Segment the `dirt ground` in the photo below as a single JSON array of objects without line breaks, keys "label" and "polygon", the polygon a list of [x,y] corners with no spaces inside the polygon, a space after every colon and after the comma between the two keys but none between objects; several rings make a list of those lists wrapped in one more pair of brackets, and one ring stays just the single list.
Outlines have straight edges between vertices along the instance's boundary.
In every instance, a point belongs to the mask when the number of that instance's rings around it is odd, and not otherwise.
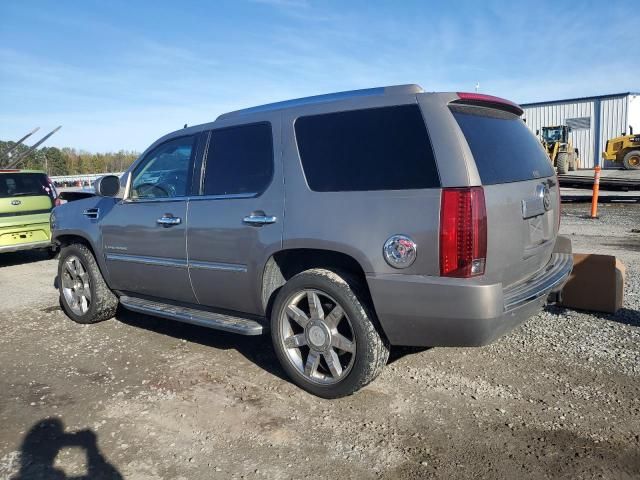
[{"label": "dirt ground", "polygon": [[121,311],[116,319],[92,326],[76,325],[60,311],[53,285],[57,262],[35,254],[9,254],[0,258],[0,478],[125,478],[129,479],[292,478],[606,478],[640,478],[640,234],[630,230],[640,227],[640,205],[602,207],[599,221],[582,218],[588,205],[563,206],[563,232],[572,236],[575,250],[619,255],[627,267],[626,307],[615,316],[549,308],[491,346],[480,348],[394,349],[390,365],[374,383],[350,398],[328,401],[313,397],[288,382],[278,364],[267,337],[241,337]]}]

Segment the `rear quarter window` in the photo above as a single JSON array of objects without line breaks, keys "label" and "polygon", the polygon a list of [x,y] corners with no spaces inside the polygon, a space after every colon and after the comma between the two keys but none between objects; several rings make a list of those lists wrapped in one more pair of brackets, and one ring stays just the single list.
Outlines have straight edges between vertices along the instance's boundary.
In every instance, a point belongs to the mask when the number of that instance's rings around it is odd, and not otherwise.
[{"label": "rear quarter window", "polygon": [[488,108],[465,106],[451,106],[450,108],[465,137],[475,161],[482,183],[486,185],[522,181],[553,176],[555,173],[548,157],[537,138],[532,134],[522,120],[517,116],[510,113]]},{"label": "rear quarter window", "polygon": [[434,188],[441,186],[427,130],[418,105],[398,106],[358,110],[300,117],[295,122],[296,139],[305,176],[311,190],[319,192],[395,190]]}]

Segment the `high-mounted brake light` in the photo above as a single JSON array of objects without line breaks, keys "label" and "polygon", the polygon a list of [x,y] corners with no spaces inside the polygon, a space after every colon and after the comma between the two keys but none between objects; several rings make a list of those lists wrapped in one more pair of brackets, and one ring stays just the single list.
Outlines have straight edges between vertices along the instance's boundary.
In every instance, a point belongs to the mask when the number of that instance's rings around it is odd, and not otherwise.
[{"label": "high-mounted brake light", "polygon": [[484,274],[485,270],[487,247],[487,222],[484,192],[482,187],[469,187],[467,188],[446,188],[442,190],[440,217],[440,272],[441,276],[466,278]]},{"label": "high-mounted brake light", "polygon": [[17,169],[0,169],[0,173],[11,173],[18,172],[21,170]]},{"label": "high-mounted brake light", "polygon": [[521,107],[517,104],[509,100],[502,98],[484,94],[465,92],[456,92],[460,100],[455,101],[456,103],[485,104],[492,105],[507,110],[520,116],[524,113]]}]

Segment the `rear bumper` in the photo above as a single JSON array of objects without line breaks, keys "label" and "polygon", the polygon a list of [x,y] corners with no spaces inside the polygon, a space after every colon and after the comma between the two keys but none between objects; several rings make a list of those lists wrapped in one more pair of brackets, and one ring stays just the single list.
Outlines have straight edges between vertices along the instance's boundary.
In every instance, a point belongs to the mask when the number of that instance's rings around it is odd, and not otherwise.
[{"label": "rear bumper", "polygon": [[0,253],[51,247],[51,232],[49,222],[21,224],[8,226],[0,224]]},{"label": "rear bumper", "polygon": [[549,294],[562,288],[573,267],[572,255],[564,253],[554,253],[546,266],[528,279],[506,289],[500,284],[485,284],[463,279],[395,274],[371,275],[367,279],[378,317],[390,342],[395,345],[428,346],[475,346],[486,345],[537,313],[545,303]]},{"label": "rear bumper", "polygon": [[53,246],[50,240],[48,241],[32,242],[20,244],[16,244],[5,246],[0,246],[0,253],[6,253],[27,250],[47,248],[51,248]]}]

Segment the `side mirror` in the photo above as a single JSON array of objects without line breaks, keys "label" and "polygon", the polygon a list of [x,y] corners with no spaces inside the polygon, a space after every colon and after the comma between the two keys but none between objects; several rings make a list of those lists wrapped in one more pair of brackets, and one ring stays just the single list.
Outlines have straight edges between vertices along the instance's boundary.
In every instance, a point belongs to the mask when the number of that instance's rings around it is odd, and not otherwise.
[{"label": "side mirror", "polygon": [[114,197],[119,194],[120,188],[120,180],[118,176],[112,175],[107,175],[97,179],[95,183],[95,191],[98,196],[105,197]]}]

